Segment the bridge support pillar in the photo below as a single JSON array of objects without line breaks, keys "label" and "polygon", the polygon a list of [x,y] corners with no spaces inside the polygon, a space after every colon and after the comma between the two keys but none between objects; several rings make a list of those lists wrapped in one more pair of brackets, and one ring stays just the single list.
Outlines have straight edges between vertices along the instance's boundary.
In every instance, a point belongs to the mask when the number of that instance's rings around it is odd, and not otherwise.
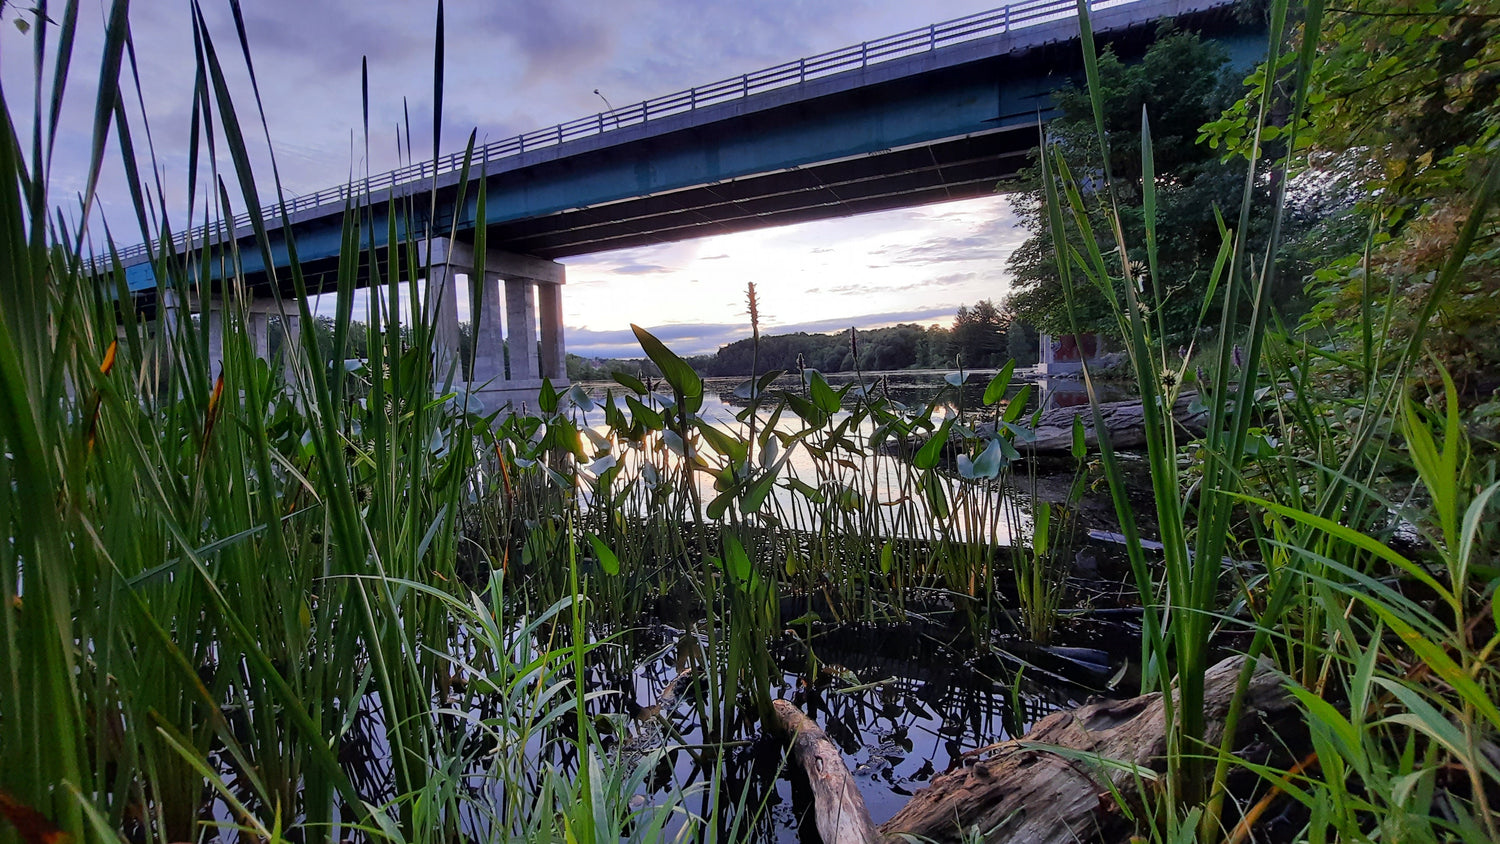
[{"label": "bridge support pillar", "polygon": [[[183,335],[181,321],[184,317],[182,302],[175,291],[159,287],[155,318],[154,335],[155,358],[158,376],[163,379],[169,371],[177,370],[179,358],[179,344]],[[165,381],[158,381],[159,386],[165,386]]]},{"label": "bridge support pillar", "polygon": [[252,352],[257,358],[270,361],[270,322],[273,311],[267,304],[275,304],[256,301],[248,308],[245,317],[245,326]]},{"label": "bridge support pillar", "polygon": [[254,355],[270,363],[274,363],[271,346],[272,320],[279,320],[281,343],[275,355],[280,359],[284,378],[289,384],[294,381],[295,362],[299,353],[299,326],[300,314],[292,302],[282,302],[280,306],[274,298],[261,298],[251,302],[246,310],[245,320],[246,330]]},{"label": "bridge support pillar", "polygon": [[563,265],[552,261],[492,249],[477,257],[471,245],[435,238],[431,244],[431,266],[428,273],[430,295],[442,295],[453,304],[451,314],[446,302],[438,313],[437,352],[455,361],[458,354],[457,314],[453,278],[459,272],[471,276],[471,311],[474,333],[474,352],[471,364],[463,368],[469,390],[477,395],[487,411],[526,404],[534,407],[543,376],[550,379],[555,387],[567,387],[560,287],[566,279]]},{"label": "bridge support pillar", "polygon": [[299,363],[302,359],[302,351],[300,343],[300,314],[294,311],[281,315],[282,342],[280,354],[282,365],[283,376],[288,384],[295,384],[297,379],[296,373]]},{"label": "bridge support pillar", "polygon": [[512,380],[530,380],[540,377],[537,361],[537,343],[535,326],[536,314],[535,291],[533,283],[525,278],[509,278],[505,280],[506,316],[508,327],[508,345],[510,361],[510,376]]},{"label": "bridge support pillar", "polygon": [[451,372],[454,382],[463,381],[462,369],[455,371],[454,366],[459,361],[460,341],[460,332],[458,319],[456,273],[463,269],[445,261],[441,264],[435,256],[427,276],[427,307],[435,308],[433,330],[434,376],[440,386],[448,381]]},{"label": "bridge support pillar", "polygon": [[215,382],[222,372],[224,357],[224,309],[222,300],[214,299],[205,299],[200,314],[200,319],[206,321],[208,345],[207,351],[208,373],[211,382]]},{"label": "bridge support pillar", "polygon": [[506,353],[502,312],[501,277],[496,274],[485,271],[483,279],[474,284],[471,277],[471,312],[473,323],[474,350],[469,382],[472,388],[482,388],[487,384],[503,382],[506,378]]},{"label": "bridge support pillar", "polygon": [[563,382],[567,380],[565,341],[561,302],[561,282],[554,284],[537,284],[540,313],[540,373],[544,377]]}]

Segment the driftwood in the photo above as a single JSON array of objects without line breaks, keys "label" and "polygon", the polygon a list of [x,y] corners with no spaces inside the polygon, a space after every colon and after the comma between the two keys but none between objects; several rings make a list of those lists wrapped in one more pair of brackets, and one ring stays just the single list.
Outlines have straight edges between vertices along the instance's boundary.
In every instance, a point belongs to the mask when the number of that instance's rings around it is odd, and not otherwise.
[{"label": "driftwood", "polygon": [[777,728],[789,738],[794,759],[804,771],[814,796],[814,810],[817,829],[824,844],[867,844],[884,840],[871,819],[856,785],[837,748],[822,729],[787,700],[775,700],[773,706]]},{"label": "driftwood", "polygon": [[[824,844],[863,844],[918,839],[939,842],[971,841],[1061,844],[1105,840],[1124,826],[1113,794],[1132,799],[1149,779],[1165,770],[1165,726],[1162,694],[1154,693],[1122,701],[1100,702],[1053,714],[1042,720],[1024,739],[1004,742],[970,752],[963,767],[940,775],[886,823],[875,827],[840,752],[823,731],[787,700],[774,701],[775,726],[790,738],[793,756],[813,788],[816,825]],[[1248,687],[1238,733],[1241,737],[1296,712],[1291,696],[1284,689],[1284,678],[1262,659]],[[1218,663],[1205,676],[1205,711],[1208,742],[1217,744],[1245,657],[1235,656]]]},{"label": "driftwood", "polygon": [[[1048,409],[1042,413],[1035,428],[1036,438],[1034,442],[1017,445],[1024,450],[1040,454],[1066,452],[1072,448],[1074,417],[1081,417],[1084,425],[1085,440],[1089,449],[1098,449],[1098,440],[1093,411],[1087,403],[1079,406]],[[1117,448],[1136,448],[1145,444],[1146,436],[1143,420],[1143,406],[1139,400],[1100,403],[1099,410],[1112,445]],[[1208,417],[1208,410],[1191,408],[1197,393],[1187,393],[1179,396],[1173,407],[1173,419],[1190,432],[1202,433]]]},{"label": "driftwood", "polygon": [[632,716],[636,727],[621,745],[621,757],[632,767],[640,762],[645,755],[665,744],[665,731],[672,713],[676,709],[681,695],[693,678],[693,671],[689,668],[678,675],[662,689],[655,704],[641,708]]},{"label": "driftwood", "polygon": [[[1133,769],[1164,771],[1165,729],[1162,694],[1155,693],[1126,700],[1090,704],[1071,711],[1057,712],[1042,720],[1024,739],[1004,742],[969,753],[969,764],[939,776],[879,829],[890,840],[903,833],[941,842],[965,840],[963,831],[978,828],[984,841],[1059,844],[1097,840],[1121,823],[1110,788],[1129,798],[1139,793],[1141,781]],[[1248,690],[1240,735],[1270,716],[1292,712],[1292,703],[1280,676],[1262,660]],[[1209,742],[1218,742],[1244,657],[1232,657],[1211,668],[1204,682]]]}]

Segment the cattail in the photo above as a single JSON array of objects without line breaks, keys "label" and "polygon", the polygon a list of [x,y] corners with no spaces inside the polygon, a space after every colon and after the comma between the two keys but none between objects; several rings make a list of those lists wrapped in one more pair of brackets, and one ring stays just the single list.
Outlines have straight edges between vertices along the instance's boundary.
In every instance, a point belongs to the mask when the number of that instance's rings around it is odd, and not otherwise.
[{"label": "cattail", "polygon": [[755,283],[750,281],[747,285],[747,294],[748,312],[752,329],[752,335],[754,340],[758,342],[759,336],[759,316],[758,297]]}]

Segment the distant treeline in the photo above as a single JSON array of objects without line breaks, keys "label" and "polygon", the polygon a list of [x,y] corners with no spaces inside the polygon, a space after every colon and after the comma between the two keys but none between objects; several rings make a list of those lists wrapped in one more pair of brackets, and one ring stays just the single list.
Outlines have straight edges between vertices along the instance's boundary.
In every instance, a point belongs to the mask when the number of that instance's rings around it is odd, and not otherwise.
[{"label": "distant treeline", "polygon": [[[911,369],[995,368],[1014,358],[1022,366],[1036,363],[1039,339],[1036,330],[1012,318],[991,300],[984,300],[972,306],[960,306],[952,326],[904,324],[883,328],[822,334],[799,333],[761,336],[758,347],[750,337],[721,347],[715,353],[688,358],[689,363],[703,376],[748,376],[753,369],[762,372],[778,369],[792,371],[800,366],[825,372],[880,371]],[[574,380],[606,380],[614,370],[622,370],[635,374],[654,374],[649,361],[592,361],[569,355],[569,377]]]}]

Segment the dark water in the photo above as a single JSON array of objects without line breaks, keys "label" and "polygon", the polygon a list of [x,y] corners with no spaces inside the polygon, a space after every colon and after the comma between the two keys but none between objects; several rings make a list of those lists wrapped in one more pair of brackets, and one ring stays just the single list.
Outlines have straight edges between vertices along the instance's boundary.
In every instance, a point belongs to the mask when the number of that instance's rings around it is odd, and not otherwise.
[{"label": "dark water", "polygon": [[[1020,638],[1003,636],[982,647],[951,626],[927,622],[886,625],[831,625],[796,638],[784,633],[777,647],[782,672],[771,694],[790,700],[820,725],[839,747],[877,824],[887,820],[936,776],[957,767],[976,750],[1023,734],[1047,714],[1129,686],[1117,675],[1136,652],[1134,626],[1116,619],[1076,618],[1066,622],[1065,644],[1041,649]],[[784,769],[781,743],[750,723],[738,736],[750,743],[727,750],[725,774],[734,800],[747,793],[751,807],[764,799],[766,808],[754,833],[755,841],[817,841],[799,773]],[[638,666],[619,690],[642,706],[650,705],[678,673],[674,660],[664,657]],[[701,782],[706,774],[691,754],[670,750],[657,778],[663,789],[647,797],[659,801],[674,784]],[[690,691],[668,717],[687,744],[707,743]],[[659,623],[641,632],[640,647],[667,646],[688,633]],[[816,654],[817,668],[811,668],[805,654],[808,647]]]},{"label": "dark water", "polygon": [[[978,644],[948,604],[903,624],[874,625],[825,623],[784,631],[766,631],[781,670],[771,694],[791,700],[818,723],[840,747],[877,824],[889,818],[934,777],[962,764],[965,756],[994,743],[1022,735],[1046,714],[1133,687],[1132,658],[1138,656],[1138,631],[1128,610],[1115,610],[1134,593],[1115,548],[1099,543],[1078,546],[1080,564],[1064,606],[1082,606],[1086,612],[1064,621],[1052,647],[1037,647],[1009,630],[998,630]],[[816,841],[806,796],[797,775],[784,770],[783,747],[746,714],[746,720],[731,738],[747,743],[724,751],[724,774],[732,802],[744,794],[752,808],[765,799],[765,810],[754,836],[759,841]],[[677,650],[689,639],[707,640],[685,629],[688,621],[653,618],[632,634],[616,665],[599,671],[597,684],[620,693],[602,704],[622,712],[651,705],[678,674]],[[993,371],[971,372],[959,392],[941,371],[828,375],[835,390],[856,381],[877,394],[916,409],[939,396],[937,414],[973,413],[979,407]],[[746,404],[741,378],[707,379],[701,418],[730,425]],[[1084,405],[1088,398],[1078,381],[1038,382],[1022,370],[1009,392],[1032,382],[1031,408]],[[708,774],[693,753],[670,750],[656,777],[660,788],[646,799],[662,800],[672,786],[702,782]],[[691,685],[669,717],[683,744],[711,744],[693,701],[702,692]],[[1024,495],[1062,501],[1071,483],[1071,471],[1050,475],[1028,473]],[[1082,502],[1083,536],[1088,528],[1117,529],[1106,490]],[[781,377],[772,389],[800,390],[801,380],[794,374]],[[1128,398],[1128,392],[1113,388],[1100,397],[1107,401]],[[595,384],[586,386],[598,400],[611,385]],[[783,604],[783,623],[801,613]],[[1004,541],[1013,525],[995,532]]]},{"label": "dark water", "polygon": [[[890,818],[919,790],[981,748],[1024,734],[1049,713],[1075,707],[1091,697],[1127,694],[1136,684],[1139,632],[1128,606],[1134,591],[1117,548],[1084,539],[1088,529],[1115,530],[1107,493],[1101,489],[1083,502],[1075,571],[1069,581],[1066,616],[1049,648],[1031,644],[1001,615],[978,640],[950,599],[936,590],[914,599],[904,623],[841,623],[811,595],[782,600],[783,631],[765,631],[777,667],[770,694],[791,701],[823,728],[840,749],[877,824]],[[717,813],[711,813],[704,792],[688,797],[686,808],[720,824],[723,833],[737,804],[760,816],[753,829],[734,829],[735,836],[763,842],[817,842],[810,802],[799,773],[789,770],[782,743],[764,730],[751,709],[719,736],[706,733],[707,690],[690,680],[676,705],[661,713],[672,726],[655,746],[666,750],[649,783],[636,797],[649,803],[671,802],[675,791],[711,780],[716,760],[725,790]],[[708,648],[708,638],[695,626],[701,614],[658,611],[630,630],[598,631],[612,643],[598,651],[588,679],[592,691],[609,692],[591,704],[605,725],[608,751],[631,759],[631,736],[642,728],[631,715],[653,705],[682,672],[684,650]],[[917,407],[945,392],[940,414],[977,409],[992,373],[974,373],[964,385],[961,399],[939,372],[866,374],[862,383],[893,400]],[[384,749],[377,704],[348,737],[352,754],[362,757],[366,774],[357,785],[374,797],[389,780],[390,754]],[[734,394],[744,379],[709,379],[701,416],[729,424],[744,402]],[[1024,495],[1059,500],[1065,498],[1072,474],[1028,475]],[[1041,406],[1087,401],[1076,382],[1053,382],[1033,400]],[[854,380],[854,375],[833,375],[828,380],[836,389]],[[778,387],[797,389],[796,376],[787,376]],[[482,840],[484,822],[465,823]],[[728,741],[719,755],[704,748]],[[604,385],[591,385],[590,393],[602,398]],[[557,759],[566,770],[578,760]],[[603,424],[597,412],[584,422]]]}]

